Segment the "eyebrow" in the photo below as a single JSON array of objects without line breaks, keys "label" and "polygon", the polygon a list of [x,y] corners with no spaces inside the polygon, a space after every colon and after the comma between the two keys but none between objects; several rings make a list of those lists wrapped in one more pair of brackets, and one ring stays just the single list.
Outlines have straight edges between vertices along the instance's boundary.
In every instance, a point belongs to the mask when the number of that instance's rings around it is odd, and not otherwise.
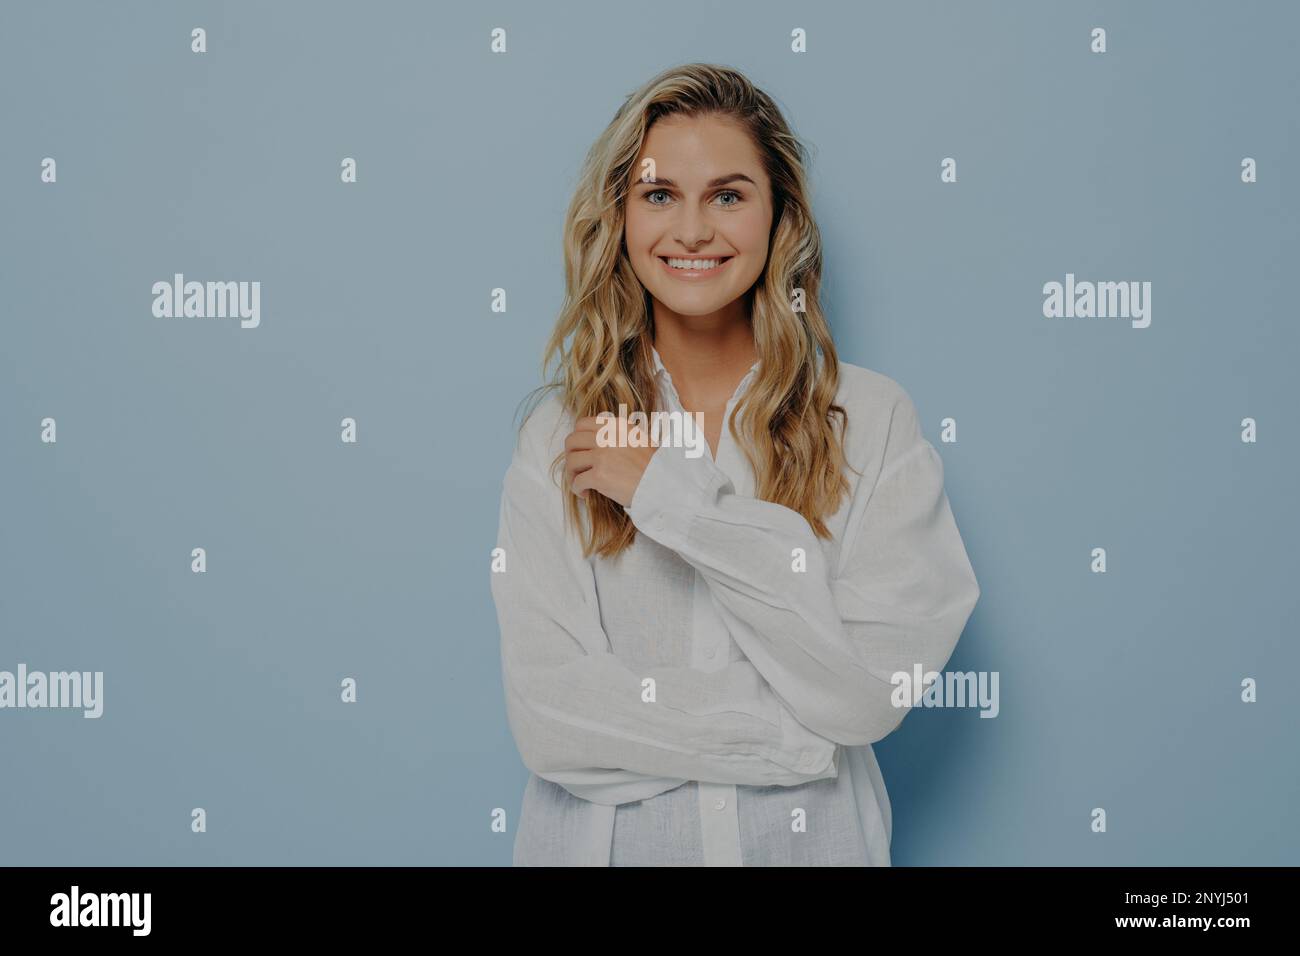
[{"label": "eyebrow", "polygon": [[[733,173],[710,180],[706,185],[706,189],[727,184],[738,180],[742,180],[756,186],[758,185],[749,177],[741,173]],[[669,179],[663,178],[658,178],[646,180],[638,176],[637,185],[655,186],[659,187],[666,186],[676,187],[676,183]]]}]

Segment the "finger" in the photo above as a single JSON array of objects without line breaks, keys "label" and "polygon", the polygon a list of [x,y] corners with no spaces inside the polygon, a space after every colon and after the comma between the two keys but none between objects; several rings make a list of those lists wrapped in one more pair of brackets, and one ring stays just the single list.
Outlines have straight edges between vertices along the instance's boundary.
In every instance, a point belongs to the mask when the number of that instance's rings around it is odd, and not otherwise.
[{"label": "finger", "polygon": [[591,469],[595,463],[595,453],[591,451],[575,451],[567,454],[565,469],[566,480],[571,483],[576,476]]},{"label": "finger", "polygon": [[577,475],[571,486],[573,492],[583,498],[587,498],[590,491],[595,490],[594,479],[592,476],[593,472],[589,469]]},{"label": "finger", "polygon": [[570,451],[585,450],[597,447],[596,432],[592,431],[583,431],[575,430],[568,435],[565,440],[565,447],[566,451]]}]

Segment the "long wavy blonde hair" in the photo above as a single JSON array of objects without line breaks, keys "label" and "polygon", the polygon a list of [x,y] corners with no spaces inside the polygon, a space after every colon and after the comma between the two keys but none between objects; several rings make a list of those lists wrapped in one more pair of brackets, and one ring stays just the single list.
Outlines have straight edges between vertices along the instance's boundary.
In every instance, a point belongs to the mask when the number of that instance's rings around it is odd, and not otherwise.
[{"label": "long wavy blonde hair", "polygon": [[[774,215],[767,263],[753,287],[746,292],[760,368],[726,423],[755,475],[755,496],[802,513],[818,537],[831,536],[823,518],[835,512],[848,489],[842,440],[848,414],[834,402],[838,385],[838,356],[819,302],[822,256],[820,234],[812,215],[806,179],[807,150],[793,134],[773,100],[735,69],[698,63],[666,69],[629,95],[588,153],[564,225],[566,298],[542,360],[543,377],[554,358],[560,362],[553,378],[535,391],[559,390],[564,407],[576,419],[625,406],[652,414],[658,401],[652,351],[654,332],[652,299],[633,271],[623,241],[626,198],[631,185],[633,166],[654,121],[670,115],[731,117],[750,133],[771,182]],[[619,504],[598,493],[582,499],[565,486],[567,520],[582,531],[584,555],[616,556],[633,542],[637,529]],[[802,290],[804,312],[793,308],[794,290]],[[565,460],[562,452],[552,464],[553,477]],[[583,529],[584,504],[589,521]]]}]

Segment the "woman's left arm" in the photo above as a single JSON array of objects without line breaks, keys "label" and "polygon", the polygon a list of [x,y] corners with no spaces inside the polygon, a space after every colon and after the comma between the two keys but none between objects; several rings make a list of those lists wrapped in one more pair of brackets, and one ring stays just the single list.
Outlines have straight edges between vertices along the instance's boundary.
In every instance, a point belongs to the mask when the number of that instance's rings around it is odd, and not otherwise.
[{"label": "woman's left arm", "polygon": [[[914,403],[900,385],[893,407],[878,477],[851,501],[840,567],[833,571],[808,521],[796,511],[777,504],[736,494],[729,478],[706,455],[690,460],[676,447],[657,448],[625,510],[639,530],[680,555],[702,573],[735,642],[802,724],[831,741],[849,745],[871,744],[894,731],[910,707],[894,705],[894,674],[939,671],[947,662],[981,593],[944,491],[942,458],[921,432]],[[793,570],[795,548],[802,549],[807,570]]]}]

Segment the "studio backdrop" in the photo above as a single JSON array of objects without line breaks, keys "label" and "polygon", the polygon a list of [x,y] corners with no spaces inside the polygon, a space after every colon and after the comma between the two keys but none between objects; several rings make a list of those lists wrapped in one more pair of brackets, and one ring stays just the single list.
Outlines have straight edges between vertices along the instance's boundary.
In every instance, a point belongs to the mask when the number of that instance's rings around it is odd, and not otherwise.
[{"label": "studio backdrop", "polygon": [[893,807],[893,864],[1297,864],[1297,725],[1297,346],[1299,8],[1286,2],[664,3],[5,3],[0,10],[0,814],[0,864],[508,864],[526,773],[507,726],[489,567],[520,400],[541,381],[540,355],[563,298],[561,223],[585,152],[630,91],[669,65],[698,61],[735,66],[775,98],[811,151],[813,196],[826,254],[824,305],[842,358],[902,383],[944,464],[946,488],[982,594],[947,670],[997,680],[991,706],[918,708],[876,748]]}]

